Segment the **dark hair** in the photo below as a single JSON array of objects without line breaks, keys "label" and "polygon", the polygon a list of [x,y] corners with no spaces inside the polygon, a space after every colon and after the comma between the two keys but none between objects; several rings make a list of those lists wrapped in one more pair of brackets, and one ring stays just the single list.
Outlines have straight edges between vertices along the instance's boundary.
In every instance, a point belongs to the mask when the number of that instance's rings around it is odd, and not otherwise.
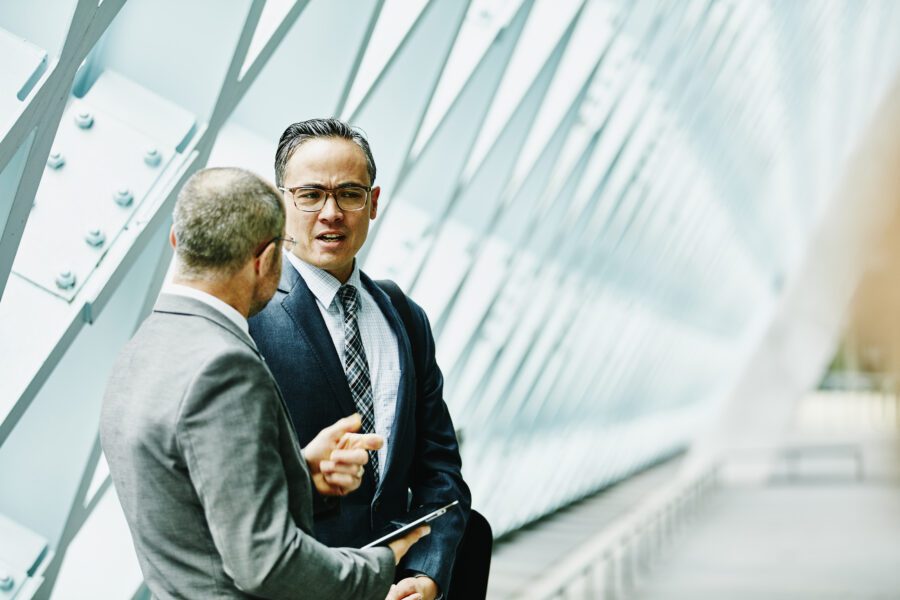
[{"label": "dark hair", "polygon": [[285,212],[280,193],[267,181],[251,172],[236,168],[210,168],[196,172],[185,184],[178,195],[173,216],[176,245],[180,273],[194,280],[232,274],[241,268],[253,255],[255,249],[263,242],[282,235],[285,222]]},{"label": "dark hair", "polygon": [[356,144],[363,150],[366,160],[369,179],[369,185],[373,185],[376,177],[376,168],[373,156],[368,142],[363,132],[347,123],[336,118],[312,119],[295,123],[286,128],[280,138],[275,157],[275,177],[277,186],[284,186],[283,178],[286,165],[296,148],[310,139],[325,137],[332,137],[346,139]]}]

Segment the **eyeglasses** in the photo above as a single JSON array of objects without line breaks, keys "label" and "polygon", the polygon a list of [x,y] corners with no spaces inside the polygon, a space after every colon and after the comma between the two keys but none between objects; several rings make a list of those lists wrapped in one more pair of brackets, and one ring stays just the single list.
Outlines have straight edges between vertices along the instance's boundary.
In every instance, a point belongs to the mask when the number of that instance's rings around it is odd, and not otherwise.
[{"label": "eyeglasses", "polygon": [[282,242],[284,248],[290,251],[293,249],[297,242],[294,238],[283,236],[278,236],[267,241],[259,245],[254,252],[254,257],[258,259],[261,255],[270,244]]},{"label": "eyeglasses", "polygon": [[364,209],[367,203],[369,194],[372,188],[354,185],[348,185],[335,188],[327,188],[311,186],[303,186],[291,188],[282,187],[278,189],[291,195],[296,208],[304,212],[319,212],[325,205],[328,195],[333,196],[339,208],[344,211],[358,211]]}]

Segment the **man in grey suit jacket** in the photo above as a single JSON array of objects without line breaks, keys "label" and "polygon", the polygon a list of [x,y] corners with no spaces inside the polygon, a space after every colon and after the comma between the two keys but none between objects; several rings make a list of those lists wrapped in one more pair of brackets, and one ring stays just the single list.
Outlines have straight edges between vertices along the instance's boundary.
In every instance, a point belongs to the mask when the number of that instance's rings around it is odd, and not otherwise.
[{"label": "man in grey suit jacket", "polygon": [[279,391],[247,331],[247,317],[263,308],[279,282],[285,213],[278,191],[255,175],[238,169],[209,169],[192,176],[178,197],[171,237],[177,255],[177,275],[117,361],[105,395],[101,419],[101,441],[148,588],[156,598],[218,599],[223,598],[384,598],[393,580],[395,565],[426,528],[387,547],[365,550],[328,548],[312,538],[313,473],[318,493],[345,494],[359,486],[370,437],[359,436],[360,447],[341,454],[336,447],[346,445],[346,433],[360,426],[358,415],[324,430],[302,453]]}]

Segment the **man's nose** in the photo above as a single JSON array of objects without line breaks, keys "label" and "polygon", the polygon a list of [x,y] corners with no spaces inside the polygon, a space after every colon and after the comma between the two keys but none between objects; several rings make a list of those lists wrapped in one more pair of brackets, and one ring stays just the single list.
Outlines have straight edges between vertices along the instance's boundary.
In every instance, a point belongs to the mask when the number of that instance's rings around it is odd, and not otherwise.
[{"label": "man's nose", "polygon": [[327,220],[331,220],[338,219],[343,217],[343,212],[340,208],[337,202],[335,192],[328,192],[325,199],[325,203],[319,213],[319,218]]}]

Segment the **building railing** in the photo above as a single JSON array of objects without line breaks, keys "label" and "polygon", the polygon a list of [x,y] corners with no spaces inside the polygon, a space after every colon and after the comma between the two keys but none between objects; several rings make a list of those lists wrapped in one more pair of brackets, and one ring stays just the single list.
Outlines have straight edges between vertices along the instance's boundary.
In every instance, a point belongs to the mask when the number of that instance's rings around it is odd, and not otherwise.
[{"label": "building railing", "polygon": [[641,576],[646,573],[653,559],[691,519],[704,499],[718,484],[718,467],[714,466],[683,474],[658,492],[649,497],[609,528],[601,532],[578,549],[561,565],[536,582],[520,598],[530,600],[600,598],[611,600],[627,597]]}]

